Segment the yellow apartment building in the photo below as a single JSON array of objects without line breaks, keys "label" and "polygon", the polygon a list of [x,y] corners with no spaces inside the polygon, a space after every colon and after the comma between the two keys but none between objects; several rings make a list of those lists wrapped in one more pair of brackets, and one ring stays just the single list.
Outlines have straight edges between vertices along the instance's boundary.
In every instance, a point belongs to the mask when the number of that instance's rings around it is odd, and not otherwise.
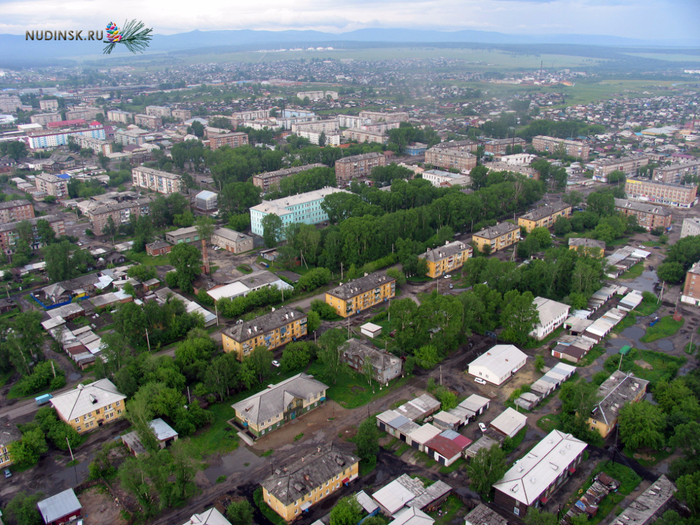
[{"label": "yellow apartment building", "polygon": [[627,373],[617,370],[598,388],[598,396],[600,400],[594,408],[588,421],[591,430],[597,431],[604,439],[611,433],[617,423],[620,409],[627,403],[637,402],[644,398],[649,381],[638,378],[631,373]]},{"label": "yellow apartment building", "polygon": [[223,350],[228,353],[233,352],[237,355],[238,360],[241,361],[251,353],[256,346],[264,346],[271,350],[286,344],[307,334],[307,315],[295,309],[288,307],[283,307],[247,322],[240,322],[226,329],[222,333]]},{"label": "yellow apartment building", "polygon": [[9,421],[9,418],[6,417],[2,420],[0,420],[0,468],[6,468],[13,464],[13,462],[9,450],[9,445],[14,442],[21,440],[22,435],[17,426]]},{"label": "yellow apartment building", "polygon": [[569,250],[576,250],[581,254],[596,258],[603,258],[606,246],[605,242],[593,239],[583,238],[569,238]]},{"label": "yellow apartment building", "polygon": [[387,301],[395,296],[396,288],[396,280],[385,274],[376,272],[345,283],[327,292],[325,296],[326,303],[335,308],[337,314],[345,318],[367,309],[382,302]]},{"label": "yellow apartment building", "polygon": [[456,270],[462,267],[469,257],[473,257],[473,250],[471,246],[459,241],[450,242],[446,242],[444,246],[439,246],[434,249],[430,249],[425,253],[418,257],[425,259],[428,267],[427,275],[432,278],[436,278]]},{"label": "yellow apartment building", "polygon": [[529,234],[534,228],[541,227],[549,228],[553,227],[558,217],[570,218],[573,207],[565,203],[557,203],[550,205],[546,205],[536,209],[522,216],[518,220],[518,225],[524,227]]},{"label": "yellow apartment building", "polygon": [[359,474],[359,458],[350,453],[345,451],[337,445],[317,449],[317,450],[298,459],[291,464],[278,469],[261,483],[264,501],[279,515],[287,522],[291,522],[315,504],[330,496],[342,487],[357,478]]},{"label": "yellow apartment building", "polygon": [[89,432],[117,419],[123,417],[126,411],[125,401],[127,397],[120,393],[112,382],[107,379],[102,379],[87,385],[78,385],[76,389],[51,398],[51,403],[61,420],[69,424],[79,433]]},{"label": "yellow apartment building", "polygon": [[473,234],[472,238],[472,242],[480,252],[484,252],[486,246],[490,246],[491,253],[504,249],[520,241],[520,227],[510,222],[504,222],[491,227],[486,228]]}]

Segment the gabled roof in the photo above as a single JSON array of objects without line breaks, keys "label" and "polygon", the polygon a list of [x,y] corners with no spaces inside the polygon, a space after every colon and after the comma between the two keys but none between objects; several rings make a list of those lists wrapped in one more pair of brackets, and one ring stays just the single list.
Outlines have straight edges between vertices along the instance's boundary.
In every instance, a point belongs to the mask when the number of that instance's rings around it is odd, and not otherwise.
[{"label": "gabled roof", "polygon": [[45,523],[50,523],[82,509],[82,507],[72,488],[66,490],[48,498],[38,502],[37,505]]},{"label": "gabled roof", "polygon": [[231,525],[229,521],[214,507],[213,507],[200,514],[195,514],[183,525]]},{"label": "gabled roof", "polygon": [[83,416],[98,409],[106,406],[126,399],[126,396],[120,393],[112,382],[107,379],[102,379],[87,385],[80,385],[75,389],[56,396],[51,399],[51,403],[53,406],[66,421]]}]

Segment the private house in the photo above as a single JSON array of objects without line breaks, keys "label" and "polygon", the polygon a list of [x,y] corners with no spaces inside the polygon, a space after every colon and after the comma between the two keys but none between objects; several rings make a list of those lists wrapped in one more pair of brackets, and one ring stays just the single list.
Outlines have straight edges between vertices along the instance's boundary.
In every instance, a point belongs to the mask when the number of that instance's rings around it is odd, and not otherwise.
[{"label": "private house", "polygon": [[539,227],[552,228],[558,217],[570,218],[573,207],[565,203],[561,202],[550,205],[546,205],[536,209],[518,218],[518,225],[525,228],[528,234],[535,228]]},{"label": "private house", "polygon": [[569,316],[570,306],[559,302],[542,297],[537,297],[533,300],[540,318],[533,331],[528,335],[540,341],[545,338],[564,323]]},{"label": "private house", "polygon": [[236,419],[249,433],[257,438],[279,428],[290,421],[317,407],[325,401],[327,386],[309,375],[301,373],[255,394],[233,405],[236,415]]},{"label": "private house", "polygon": [[151,243],[150,243],[145,246],[146,251],[149,256],[158,256],[168,254],[172,249],[172,245],[164,240],[157,240]]},{"label": "private house", "polygon": [[342,317],[346,318],[395,297],[396,287],[396,279],[382,273],[375,272],[350,281],[326,292],[325,297],[325,302],[336,309],[336,313]]},{"label": "private house", "polygon": [[608,436],[617,423],[620,409],[627,403],[632,403],[642,400],[646,393],[646,389],[649,382],[640,378],[635,377],[632,373],[627,373],[617,370],[604,382],[600,386],[598,390],[598,396],[600,400],[591,412],[588,422],[592,431],[597,431],[604,439]]},{"label": "private house", "polygon": [[481,253],[488,251],[492,253],[511,246],[520,240],[520,226],[507,221],[491,227],[487,227],[473,234],[472,238],[472,242]]},{"label": "private house", "polygon": [[361,374],[365,374],[365,368],[368,362],[372,372],[372,378],[376,381],[386,385],[391,380],[400,376],[402,371],[402,360],[390,353],[381,351],[368,344],[356,339],[351,339],[342,345],[341,350],[341,360],[346,363],[354,370]]},{"label": "private house", "polygon": [[112,382],[107,379],[102,379],[86,385],[80,384],[73,390],[54,396],[50,401],[61,420],[69,424],[79,433],[83,433],[94,430],[123,416],[125,412],[125,404],[126,396],[120,393]]},{"label": "private house", "polygon": [[193,514],[191,518],[183,525],[231,525],[229,521],[214,507],[206,510],[200,514]]},{"label": "private house", "polygon": [[283,307],[249,321],[239,323],[225,329],[222,333],[223,350],[228,353],[235,352],[240,362],[251,353],[256,346],[264,346],[271,350],[307,334],[307,315],[289,307]]},{"label": "private house", "polygon": [[345,451],[336,444],[319,449],[296,460],[282,469],[278,468],[261,483],[263,491],[263,500],[279,515],[286,521],[290,522],[317,503],[332,494],[358,477],[359,473],[359,458],[350,453]]},{"label": "private house", "polygon": [[527,355],[513,345],[507,345],[501,344],[493,347],[473,361],[468,366],[468,373],[473,376],[483,379],[488,382],[498,386],[502,384],[511,377],[526,364]]},{"label": "private house", "polygon": [[440,246],[433,249],[429,249],[418,257],[425,259],[428,267],[427,275],[432,278],[436,278],[453,271],[457,270],[462,267],[469,257],[473,256],[473,251],[472,247],[459,241],[446,242],[444,246]]},{"label": "private house", "polygon": [[45,525],[61,525],[65,523],[71,522],[81,517],[82,507],[73,489],[69,489],[54,495],[37,503],[38,508]]},{"label": "private house", "polygon": [[[149,426],[157,442],[160,449],[164,449],[173,443],[178,440],[178,433],[160,417],[149,422]],[[137,432],[133,431],[121,436],[122,441],[124,444],[135,457],[146,452],[146,450]]]},{"label": "private house", "polygon": [[582,459],[583,453],[587,445],[569,434],[564,433],[554,430],[542,440],[522,458],[517,461],[493,487],[495,491],[494,503],[516,516],[523,518],[531,507],[538,508],[546,503],[551,496],[566,480],[569,476],[575,472]]}]

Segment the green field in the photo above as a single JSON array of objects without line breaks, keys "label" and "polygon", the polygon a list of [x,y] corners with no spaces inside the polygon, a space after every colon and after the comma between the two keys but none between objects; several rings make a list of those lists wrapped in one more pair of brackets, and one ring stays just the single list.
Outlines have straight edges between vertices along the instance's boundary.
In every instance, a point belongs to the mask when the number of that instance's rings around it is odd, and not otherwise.
[{"label": "green field", "polygon": [[677,333],[684,323],[683,318],[679,321],[675,321],[672,316],[666,316],[659,319],[654,326],[651,326],[646,329],[646,334],[640,338],[640,342],[652,342],[659,339],[669,337]]}]

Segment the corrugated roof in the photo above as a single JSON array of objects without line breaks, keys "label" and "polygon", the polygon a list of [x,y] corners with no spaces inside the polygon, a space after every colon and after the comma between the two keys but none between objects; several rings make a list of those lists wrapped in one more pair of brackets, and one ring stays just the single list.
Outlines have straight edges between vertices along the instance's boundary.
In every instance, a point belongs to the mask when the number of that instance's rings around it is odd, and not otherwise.
[{"label": "corrugated roof", "polygon": [[96,410],[126,399],[126,396],[120,393],[112,382],[107,379],[102,379],[87,385],[80,385],[75,389],[65,393],[55,396],[51,399],[51,403],[66,421],[83,416]]},{"label": "corrugated roof", "polygon": [[37,503],[39,510],[45,523],[50,523],[82,509],[82,507],[72,488],[66,490]]}]

